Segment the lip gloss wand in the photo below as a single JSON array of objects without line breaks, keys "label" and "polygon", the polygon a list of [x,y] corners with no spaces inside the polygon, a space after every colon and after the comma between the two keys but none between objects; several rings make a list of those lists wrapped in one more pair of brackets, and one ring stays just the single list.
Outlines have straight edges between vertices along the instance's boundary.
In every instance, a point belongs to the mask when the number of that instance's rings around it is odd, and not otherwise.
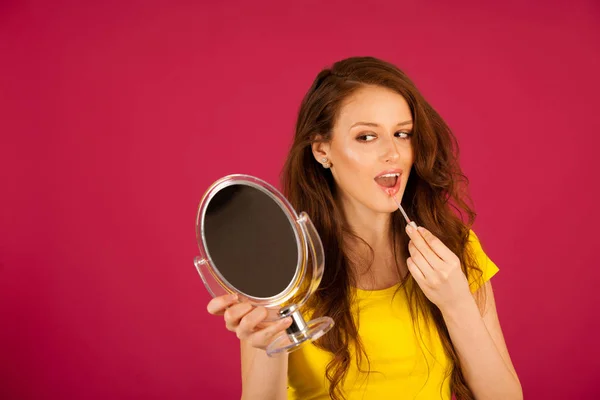
[{"label": "lip gloss wand", "polygon": [[417,228],[417,224],[413,221],[412,220],[411,222],[406,213],[402,207],[400,203],[396,198],[395,196],[390,193],[388,193],[393,199],[396,204],[404,217],[407,223],[408,224],[412,226],[416,229]]}]

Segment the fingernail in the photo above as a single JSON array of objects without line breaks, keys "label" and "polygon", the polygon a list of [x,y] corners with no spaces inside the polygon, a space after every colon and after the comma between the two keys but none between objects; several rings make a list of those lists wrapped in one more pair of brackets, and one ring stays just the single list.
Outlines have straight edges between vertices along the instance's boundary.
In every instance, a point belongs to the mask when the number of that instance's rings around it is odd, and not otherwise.
[{"label": "fingernail", "polygon": [[285,325],[291,322],[292,320],[292,318],[290,317],[286,317],[285,319],[284,317],[282,324]]},{"label": "fingernail", "polygon": [[409,224],[406,225],[406,230],[409,234],[413,232],[413,227]]},{"label": "fingernail", "polygon": [[412,222],[411,220],[410,225],[416,229],[417,229],[417,225],[413,220]]},{"label": "fingernail", "polygon": [[418,227],[418,231],[422,233],[426,232],[424,231],[426,230],[422,227]]},{"label": "fingernail", "polygon": [[234,293],[234,294],[229,295],[229,300],[232,301],[236,301],[238,298],[237,294]]}]

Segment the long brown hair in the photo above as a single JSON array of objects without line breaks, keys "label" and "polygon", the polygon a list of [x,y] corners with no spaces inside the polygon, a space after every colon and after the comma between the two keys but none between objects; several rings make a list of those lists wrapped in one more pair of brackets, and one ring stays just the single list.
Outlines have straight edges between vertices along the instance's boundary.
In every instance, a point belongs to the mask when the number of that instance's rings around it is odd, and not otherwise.
[{"label": "long brown hair", "polygon": [[[339,111],[344,100],[365,85],[377,85],[394,90],[406,99],[412,114],[414,163],[402,200],[403,206],[411,219],[421,226],[425,226],[460,258],[463,270],[468,278],[475,273],[481,278],[481,271],[476,264],[473,255],[466,251],[469,232],[476,215],[469,205],[470,199],[467,192],[468,180],[461,170],[458,161],[458,144],[452,132],[437,112],[428,104],[412,82],[399,68],[387,62],[371,57],[352,57],[338,62],[319,73],[302,101],[297,121],[294,140],[281,176],[283,193],[296,210],[307,212],[319,233],[324,246],[326,265],[321,285],[310,301],[316,315],[328,315],[336,321],[334,329],[314,344],[332,354],[332,361],[327,365],[326,374],[330,383],[329,394],[334,399],[344,399],[340,385],[347,373],[351,362],[350,345],[356,349],[357,363],[363,355],[368,359],[360,340],[357,323],[351,314],[352,292],[355,278],[350,267],[354,261],[342,244],[351,233],[346,225],[341,211],[336,204],[336,189],[332,174],[315,160],[310,146],[317,140],[329,140]],[[409,273],[403,279],[400,286],[406,292],[413,321],[421,317],[435,324],[445,352],[451,361],[450,387],[458,399],[474,399],[461,371],[460,362],[439,309],[427,298]],[[405,222],[396,211],[392,216],[392,231],[394,239],[396,260],[409,252],[400,243],[406,243]]]}]

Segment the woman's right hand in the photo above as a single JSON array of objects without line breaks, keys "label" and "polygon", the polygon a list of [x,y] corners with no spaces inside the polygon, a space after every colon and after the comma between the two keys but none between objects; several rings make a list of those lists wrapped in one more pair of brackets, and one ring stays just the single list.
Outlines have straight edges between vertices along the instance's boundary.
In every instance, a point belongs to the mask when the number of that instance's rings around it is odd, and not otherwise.
[{"label": "woman's right hand", "polygon": [[272,322],[263,322],[267,316],[267,310],[263,307],[255,307],[246,302],[239,302],[236,294],[214,297],[208,304],[207,309],[210,314],[215,315],[223,315],[226,327],[229,331],[235,332],[239,339],[249,342],[251,346],[260,349],[265,350],[267,346],[276,335],[283,331],[291,325],[292,319],[289,317]]}]

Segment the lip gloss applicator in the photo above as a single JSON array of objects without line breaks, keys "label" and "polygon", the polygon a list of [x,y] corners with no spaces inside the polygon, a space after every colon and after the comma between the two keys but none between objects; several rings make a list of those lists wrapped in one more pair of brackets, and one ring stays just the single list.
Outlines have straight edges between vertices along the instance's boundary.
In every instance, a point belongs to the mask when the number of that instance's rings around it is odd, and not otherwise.
[{"label": "lip gloss applicator", "polygon": [[388,194],[392,197],[394,201],[397,205],[399,209],[404,217],[407,223],[408,224],[412,226],[416,229],[417,228],[417,224],[409,219],[406,213],[402,207],[400,203],[392,193],[388,191]]}]

